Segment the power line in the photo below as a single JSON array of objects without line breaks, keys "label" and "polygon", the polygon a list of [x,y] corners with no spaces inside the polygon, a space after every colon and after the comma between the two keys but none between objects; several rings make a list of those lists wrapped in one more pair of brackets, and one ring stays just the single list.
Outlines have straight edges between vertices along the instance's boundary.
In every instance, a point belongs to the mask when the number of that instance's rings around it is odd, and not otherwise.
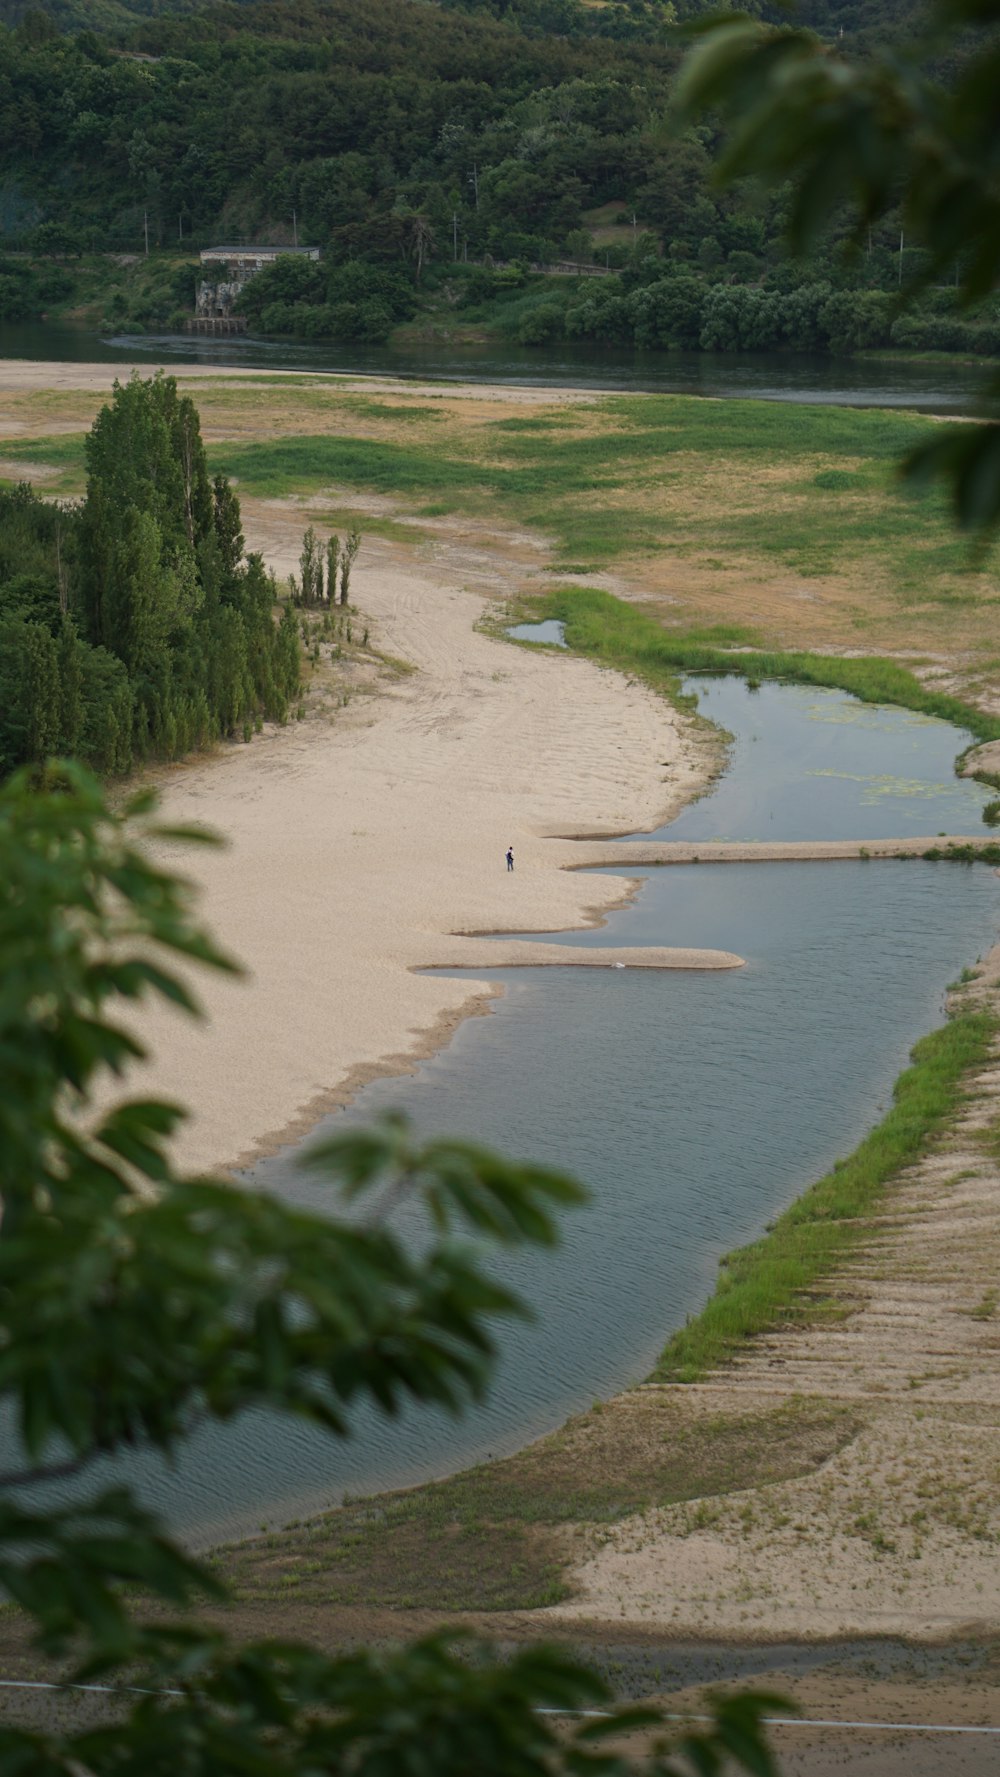
[{"label": "power line", "polygon": [[[766,1717],[761,1718],[764,1725],[774,1727],[821,1728],[874,1732],[974,1735],[1000,1735],[1000,1726],[881,1722],[797,1717]],[[176,1689],[155,1690],[136,1686],[116,1686],[48,1681],[19,1681],[0,1679],[0,1688],[57,1691],[74,1691],[114,1695],[154,1695],[180,1697],[186,1693]],[[574,1710],[540,1707],[536,1714],[588,1719],[610,1719],[614,1712],[598,1710]],[[714,1720],[712,1716],[666,1713],[663,1719],[670,1721],[708,1723]]]}]

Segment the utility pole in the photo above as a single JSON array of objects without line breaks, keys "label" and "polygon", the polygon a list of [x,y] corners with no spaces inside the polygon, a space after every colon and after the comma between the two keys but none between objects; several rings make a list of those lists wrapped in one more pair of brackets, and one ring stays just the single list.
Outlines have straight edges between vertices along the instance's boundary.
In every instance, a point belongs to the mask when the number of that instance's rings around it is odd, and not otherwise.
[{"label": "utility pole", "polygon": [[479,205],[478,168],[475,162],[469,175],[469,183],[473,186],[475,203],[475,207],[478,212]]},{"label": "utility pole", "polygon": [[457,245],[458,210],[453,212],[453,262],[457,262],[458,258]]},{"label": "utility pole", "polygon": [[899,251],[898,276],[898,285],[901,286],[902,280],[904,245],[904,230],[901,225]]},{"label": "utility pole", "polygon": [[297,234],[297,216],[296,211],[293,207],[293,241],[296,249],[298,245]]},{"label": "utility pole", "polygon": [[182,225],[182,215],[179,213],[178,220],[178,238],[181,242],[183,238]]},{"label": "utility pole", "polygon": [[144,210],[144,226],[145,256],[149,255],[149,237],[148,214],[148,210]]}]

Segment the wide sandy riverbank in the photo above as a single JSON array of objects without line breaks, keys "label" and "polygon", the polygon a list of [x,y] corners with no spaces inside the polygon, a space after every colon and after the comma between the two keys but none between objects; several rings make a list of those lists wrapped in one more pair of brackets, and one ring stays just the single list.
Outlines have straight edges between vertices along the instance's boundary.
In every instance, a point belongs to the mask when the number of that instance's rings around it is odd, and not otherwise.
[{"label": "wide sandy riverbank", "polygon": [[[351,591],[380,648],[416,668],[327,720],[316,718],[158,775],[165,819],[209,824],[227,838],[226,849],[183,860],[198,881],[204,918],[249,971],[244,981],[202,980],[206,1022],[194,1029],[170,1012],[150,1014],[142,1028],[154,1056],[139,1084],[190,1105],[193,1117],[181,1141],[182,1158],[192,1166],[226,1166],[276,1145],[379,1072],[403,1070],[445,1040],[454,1023],[496,990],[486,984],[413,973],[419,966],[477,962],[485,946],[453,934],[564,928],[592,923],[628,892],[626,879],[584,877],[562,869],[575,852],[571,841],[548,834],[619,832],[655,824],[704,781],[706,748],[652,692],[586,662],[521,650],[476,629],[494,591],[503,592],[508,560],[479,537],[474,565],[452,539],[422,558],[379,539],[366,539]],[[282,575],[297,564],[303,516],[275,501],[244,512],[248,539]],[[731,964],[739,959],[686,953],[681,966]],[[515,871],[504,868],[507,845],[515,849]]]}]

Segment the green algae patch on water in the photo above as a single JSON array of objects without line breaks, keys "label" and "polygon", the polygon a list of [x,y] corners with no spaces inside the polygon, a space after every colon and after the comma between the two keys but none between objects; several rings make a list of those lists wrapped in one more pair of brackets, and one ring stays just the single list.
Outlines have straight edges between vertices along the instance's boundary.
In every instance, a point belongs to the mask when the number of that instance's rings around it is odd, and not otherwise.
[{"label": "green algae patch on water", "polygon": [[754,1336],[768,1330],[837,1312],[836,1300],[816,1301],[816,1286],[828,1280],[850,1251],[872,1238],[871,1216],[881,1207],[902,1169],[916,1161],[947,1127],[966,1097],[966,1077],[987,1060],[1000,1023],[992,1012],[967,1009],[915,1044],[911,1065],[895,1083],[892,1109],[855,1150],[793,1203],[762,1238],[724,1258],[716,1291],[701,1312],[670,1338],[652,1375],[655,1381],[696,1382],[727,1361]]},{"label": "green algae patch on water", "polygon": [[624,672],[638,674],[674,703],[682,703],[680,676],[700,673],[742,676],[752,683],[771,680],[845,691],[863,703],[899,706],[962,727],[980,741],[1000,739],[1000,718],[948,694],[932,690],[899,663],[876,656],[855,657],[759,648],[753,631],[741,628],[686,631],[666,630],[659,619],[594,587],[563,587],[530,604],[531,615],[538,620],[556,619],[562,623],[568,648]]}]

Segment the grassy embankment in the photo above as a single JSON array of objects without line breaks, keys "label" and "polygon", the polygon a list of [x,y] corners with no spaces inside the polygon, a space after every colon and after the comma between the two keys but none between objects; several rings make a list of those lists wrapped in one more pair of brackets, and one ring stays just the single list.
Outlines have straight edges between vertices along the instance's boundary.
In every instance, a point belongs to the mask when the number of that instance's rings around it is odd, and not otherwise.
[{"label": "grassy embankment", "polygon": [[1000,739],[1000,719],[968,702],[922,683],[913,673],[893,660],[871,656],[840,657],[803,650],[764,649],[753,631],[735,626],[668,632],[646,612],[595,588],[556,589],[539,603],[532,602],[530,616],[563,621],[568,646],[619,670],[639,675],[673,701],[679,695],[681,674],[705,673],[744,677],[754,684],[768,679],[844,690],[863,702],[899,706],[948,722],[972,734],[974,744]]},{"label": "grassy embankment", "polygon": [[[720,1412],[711,1399],[679,1390],[632,1389],[578,1417],[513,1457],[484,1464],[442,1482],[347,1504],[340,1509],[218,1552],[216,1559],[234,1588],[238,1608],[256,1619],[281,1602],[303,1607],[454,1611],[538,1608],[568,1595],[567,1571],[599,1546],[609,1526],[635,1513],[695,1500],[697,1515],[729,1494],[811,1474],[854,1437],[862,1422],[851,1407],[819,1397],[794,1396],[774,1407]],[[999,1023],[990,1013],[967,1008],[915,1047],[912,1066],[897,1083],[892,1111],[851,1156],[802,1196],[763,1239],[726,1260],[719,1288],[703,1312],[670,1340],[651,1381],[696,1380],[765,1328],[836,1312],[818,1286],[856,1245],[871,1240],[873,1215],[885,1201],[895,1178],[937,1139],[943,1139],[963,1100],[968,1076],[986,1060]],[[322,1633],[334,1627],[324,1615]]]},{"label": "grassy embankment", "polygon": [[806,1315],[819,1316],[836,1305],[816,1299],[816,1291],[853,1249],[871,1240],[871,1217],[885,1201],[888,1187],[954,1117],[963,1102],[967,1075],[986,1062],[1000,1023],[990,1012],[965,1010],[915,1045],[911,1065],[895,1084],[892,1109],[851,1155],[804,1193],[759,1240],[723,1259],[716,1289],[703,1310],[670,1338],[652,1375],[655,1380],[691,1382],[721,1365],[752,1336]]},{"label": "grassy embankment", "polygon": [[480,1465],[445,1481],[350,1503],[335,1511],[217,1552],[216,1558],[243,1609],[257,1610],[286,1601],[309,1607],[503,1611],[544,1607],[568,1595],[564,1572],[610,1525],[637,1511],[734,1492],[811,1473],[855,1434],[856,1417],[839,1403],[799,1400],[744,1414],[715,1412],[692,1421],[683,1399],[670,1404],[657,1394],[637,1392],[595,1407],[514,1457]]}]

